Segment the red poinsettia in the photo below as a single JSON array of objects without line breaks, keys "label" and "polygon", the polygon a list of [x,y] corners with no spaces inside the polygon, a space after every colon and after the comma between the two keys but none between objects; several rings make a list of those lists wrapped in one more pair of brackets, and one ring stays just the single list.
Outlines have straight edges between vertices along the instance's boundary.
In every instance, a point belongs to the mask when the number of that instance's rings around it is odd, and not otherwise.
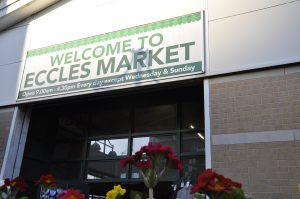
[{"label": "red poinsettia", "polygon": [[197,184],[193,185],[191,192],[194,193],[198,192],[201,193],[205,194],[211,197],[212,196],[224,193],[225,194],[230,194],[234,188],[240,188],[242,187],[240,183],[232,181],[231,179],[227,178],[226,178],[222,175],[218,174],[211,169],[206,169],[202,174],[198,176],[198,179]]},{"label": "red poinsettia", "polygon": [[71,188],[71,189],[66,190],[63,195],[58,198],[60,199],[83,199],[85,198],[84,194],[81,194],[79,190]]},{"label": "red poinsettia", "polygon": [[42,175],[39,180],[35,181],[36,186],[37,185],[40,185],[45,187],[47,188],[51,188],[56,187],[55,179],[54,178],[52,174],[48,174],[46,175]]}]

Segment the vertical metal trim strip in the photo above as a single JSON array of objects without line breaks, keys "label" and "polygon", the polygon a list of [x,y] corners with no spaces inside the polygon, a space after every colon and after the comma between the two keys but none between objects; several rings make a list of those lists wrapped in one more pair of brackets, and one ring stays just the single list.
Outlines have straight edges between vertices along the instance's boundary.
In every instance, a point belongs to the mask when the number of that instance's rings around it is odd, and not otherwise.
[{"label": "vertical metal trim strip", "polygon": [[212,167],[212,163],[211,156],[212,158],[211,149],[211,134],[210,115],[210,99],[209,84],[209,80],[207,79],[205,80],[204,81],[204,103],[205,121],[205,162],[206,168],[210,168]]}]

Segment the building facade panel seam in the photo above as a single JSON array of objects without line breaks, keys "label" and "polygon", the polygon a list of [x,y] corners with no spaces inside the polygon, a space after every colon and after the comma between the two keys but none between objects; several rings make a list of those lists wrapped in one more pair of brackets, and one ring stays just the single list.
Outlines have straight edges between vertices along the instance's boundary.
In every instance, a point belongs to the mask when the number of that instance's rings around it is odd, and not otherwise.
[{"label": "building facade panel seam", "polygon": [[221,20],[230,18],[242,15],[253,13],[266,10],[271,9],[277,7],[283,6],[289,4],[295,3],[299,1],[300,1],[300,0],[294,0],[287,2],[283,3],[270,6],[257,9],[248,11],[246,12],[239,13],[232,15],[226,16],[219,18],[209,20],[209,22],[221,21],[219,20]]},{"label": "building facade panel seam", "polygon": [[212,135],[212,144],[215,145],[223,145],[238,144],[255,143],[266,142],[270,142],[289,141],[300,140],[300,129],[294,129],[290,130],[269,131],[259,132],[250,132],[244,133],[228,134],[216,135]]}]

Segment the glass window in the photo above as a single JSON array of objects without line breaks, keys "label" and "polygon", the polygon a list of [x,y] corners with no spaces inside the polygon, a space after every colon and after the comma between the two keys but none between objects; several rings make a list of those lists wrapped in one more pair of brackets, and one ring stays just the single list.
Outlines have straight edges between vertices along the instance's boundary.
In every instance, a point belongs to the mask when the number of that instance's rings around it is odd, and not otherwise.
[{"label": "glass window", "polygon": [[204,132],[196,131],[197,132],[187,133],[183,133],[182,136],[182,151],[180,152],[189,152],[200,153],[204,153],[205,149],[205,141]]},{"label": "glass window", "polygon": [[100,110],[91,114],[91,121],[90,136],[97,136],[106,135],[114,133],[114,134],[123,133],[129,133],[130,127],[130,113],[129,109],[111,109],[107,110]]},{"label": "glass window", "polygon": [[134,121],[134,131],[135,133],[140,132],[148,132],[150,133],[154,131],[156,131],[175,130],[177,126],[177,111],[176,104],[170,104],[166,105],[160,105],[154,106],[140,107],[135,109],[134,116],[135,116]]},{"label": "glass window", "polygon": [[106,139],[90,141],[89,157],[95,157],[110,158],[114,158],[118,156],[126,156],[128,153],[128,139],[126,138],[122,139]]},{"label": "glass window", "polygon": [[55,177],[56,178],[60,180],[69,180],[78,179],[80,178],[81,168],[81,162],[64,162],[60,163],[53,163],[50,168],[51,172]]},{"label": "glass window", "polygon": [[56,139],[80,139],[85,138],[85,136],[88,130],[88,125],[86,116],[83,114],[76,114],[78,115],[67,116],[63,116],[58,119],[58,129],[56,135]]},{"label": "glass window", "polygon": [[127,177],[126,170],[126,168],[121,168],[119,162],[120,161],[89,161],[87,164],[87,173],[86,178],[89,179],[102,179],[119,178],[123,179]]},{"label": "glass window", "polygon": [[32,181],[38,179],[39,179],[40,175],[42,172],[44,166],[42,162],[40,161],[29,159],[25,159],[22,161],[22,165],[21,176],[26,179]]},{"label": "glass window", "polygon": [[139,137],[133,138],[132,154],[133,154],[141,149],[142,146],[148,145],[149,142],[156,143],[158,142],[162,144],[163,145],[169,145],[174,151],[174,153],[177,153],[177,142],[176,135],[172,135],[168,136],[155,136]]},{"label": "glass window", "polygon": [[57,142],[54,146],[53,159],[57,160],[58,159],[62,159],[66,160],[73,159],[78,159],[84,158],[85,141],[78,141],[76,142]]},{"label": "glass window", "polygon": [[182,129],[203,129],[204,127],[204,120],[203,113],[204,115],[203,108],[203,104],[200,100],[198,101],[193,101],[183,102],[182,105]]},{"label": "glass window", "polygon": [[192,183],[193,183],[197,182],[197,178],[199,174],[201,174],[205,169],[205,158],[203,157],[184,157],[186,158],[182,158],[183,169],[182,176],[184,180],[185,181],[189,181]]},{"label": "glass window", "polygon": [[[52,147],[53,147],[53,145],[45,142],[43,142],[39,140],[33,139],[29,139],[31,140],[27,140],[25,149],[24,154],[26,154],[26,157],[36,159],[42,160],[47,158],[49,159],[52,157],[47,156],[45,147],[46,148],[48,149]],[[29,146],[31,147],[26,147]]]},{"label": "glass window", "polygon": [[[134,166],[120,167],[119,160],[135,153],[150,142],[168,145],[174,150],[175,156],[180,158],[184,168],[183,172],[179,174],[177,170],[166,170],[156,191],[157,198],[165,198],[170,195],[166,188],[171,188],[170,183],[190,180],[194,183],[197,176],[205,169],[204,146],[204,127],[203,96],[201,87],[184,87],[176,89],[161,90],[157,92],[141,93],[134,93],[123,95],[113,98],[107,97],[95,100],[83,101],[81,102],[44,107],[40,106],[33,106],[32,116],[26,143],[21,174],[29,179],[27,171],[34,167],[34,177],[47,173],[52,173],[58,181],[62,181],[82,183],[87,183],[90,191],[93,183],[95,191],[91,191],[96,195],[105,196],[106,191],[110,190],[116,182],[125,183],[129,190],[143,192],[146,199],[148,193],[138,170]],[[161,187],[165,183],[165,188]],[[136,184],[140,185],[138,189]],[[0,128],[2,128],[0,120]]]}]

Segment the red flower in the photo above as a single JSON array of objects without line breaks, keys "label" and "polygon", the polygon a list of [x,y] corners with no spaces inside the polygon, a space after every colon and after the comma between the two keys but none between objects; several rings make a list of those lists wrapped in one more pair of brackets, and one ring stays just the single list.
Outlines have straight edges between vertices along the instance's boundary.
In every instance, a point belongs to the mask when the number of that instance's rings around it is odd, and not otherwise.
[{"label": "red flower", "polygon": [[183,170],[183,166],[179,159],[178,160],[177,165],[177,169],[178,171],[182,171]]},{"label": "red flower", "polygon": [[183,166],[179,159],[180,158],[175,157],[171,154],[170,153],[167,157],[168,165],[168,167],[176,169],[179,171],[182,171],[183,170]]},{"label": "red flower", "polygon": [[134,156],[134,159],[140,159],[142,157],[143,153],[142,151],[137,151]]},{"label": "red flower", "polygon": [[228,178],[224,178],[223,181],[227,186],[240,188],[243,186],[238,182],[232,181],[232,180]]},{"label": "red flower", "polygon": [[148,145],[146,145],[142,147],[141,147],[140,151],[143,153],[148,153],[148,146],[150,143],[149,141]]},{"label": "red flower", "polygon": [[140,152],[150,154],[161,153],[165,153],[167,157],[168,153],[169,154],[173,155],[173,151],[171,147],[169,146],[162,146],[161,143],[158,142],[155,144],[151,142],[149,142],[148,145],[141,147]]},{"label": "red flower", "polygon": [[41,185],[47,187],[56,187],[55,179],[54,178],[52,174],[47,174],[49,175],[42,175],[39,180],[38,180],[34,183],[37,185]]},{"label": "red flower", "polygon": [[163,148],[163,152],[164,152],[168,155],[172,155],[172,157],[174,153],[171,147],[170,146],[166,146]]},{"label": "red flower", "polygon": [[135,160],[134,156],[130,156],[125,159],[120,160],[120,165],[123,169],[124,168],[128,165],[127,164]]},{"label": "red flower", "polygon": [[213,194],[217,192],[224,192],[229,193],[231,192],[233,187],[241,188],[241,184],[237,182],[235,182],[228,178],[226,178],[222,175],[216,173],[211,169],[206,169],[202,174],[198,176],[198,179],[197,184],[195,184],[192,188],[191,192],[193,193],[198,192],[203,193],[208,195]]},{"label": "red flower", "polygon": [[208,185],[209,182],[214,181],[215,173],[212,169],[208,169],[200,176],[198,176],[198,185],[202,188],[203,188]]},{"label": "red flower", "polygon": [[[10,187],[15,188],[21,191],[21,192],[25,191],[26,185],[26,184],[23,178],[19,177],[18,177],[14,179],[9,182],[9,186],[12,186]],[[8,184],[8,181],[7,182]]]},{"label": "red flower", "polygon": [[4,185],[6,186],[10,186],[10,179],[6,178],[4,181]]},{"label": "red flower", "polygon": [[197,184],[196,184],[192,187],[192,191],[193,193],[198,192],[204,191],[202,192],[206,193],[206,191],[210,191],[211,189],[209,188],[212,188],[213,190],[214,185],[212,185],[214,182],[215,174],[216,173],[211,170],[213,169],[206,169],[202,174],[198,176],[198,179]]},{"label": "red flower", "polygon": [[196,185],[193,185],[191,189],[191,193],[195,193],[200,192],[200,186],[199,188],[198,184],[194,184]]},{"label": "red flower", "polygon": [[208,184],[207,189],[208,191],[212,191],[219,192],[226,191],[226,192],[228,191],[223,183],[219,181],[215,182],[213,182]]},{"label": "red flower", "polygon": [[138,169],[143,170],[144,170],[148,169],[152,167],[152,163],[151,160],[142,160],[138,162],[137,165]]},{"label": "red flower", "polygon": [[61,199],[83,199],[85,198],[84,194],[81,194],[79,190],[71,188],[72,189],[68,189],[60,198]]}]

